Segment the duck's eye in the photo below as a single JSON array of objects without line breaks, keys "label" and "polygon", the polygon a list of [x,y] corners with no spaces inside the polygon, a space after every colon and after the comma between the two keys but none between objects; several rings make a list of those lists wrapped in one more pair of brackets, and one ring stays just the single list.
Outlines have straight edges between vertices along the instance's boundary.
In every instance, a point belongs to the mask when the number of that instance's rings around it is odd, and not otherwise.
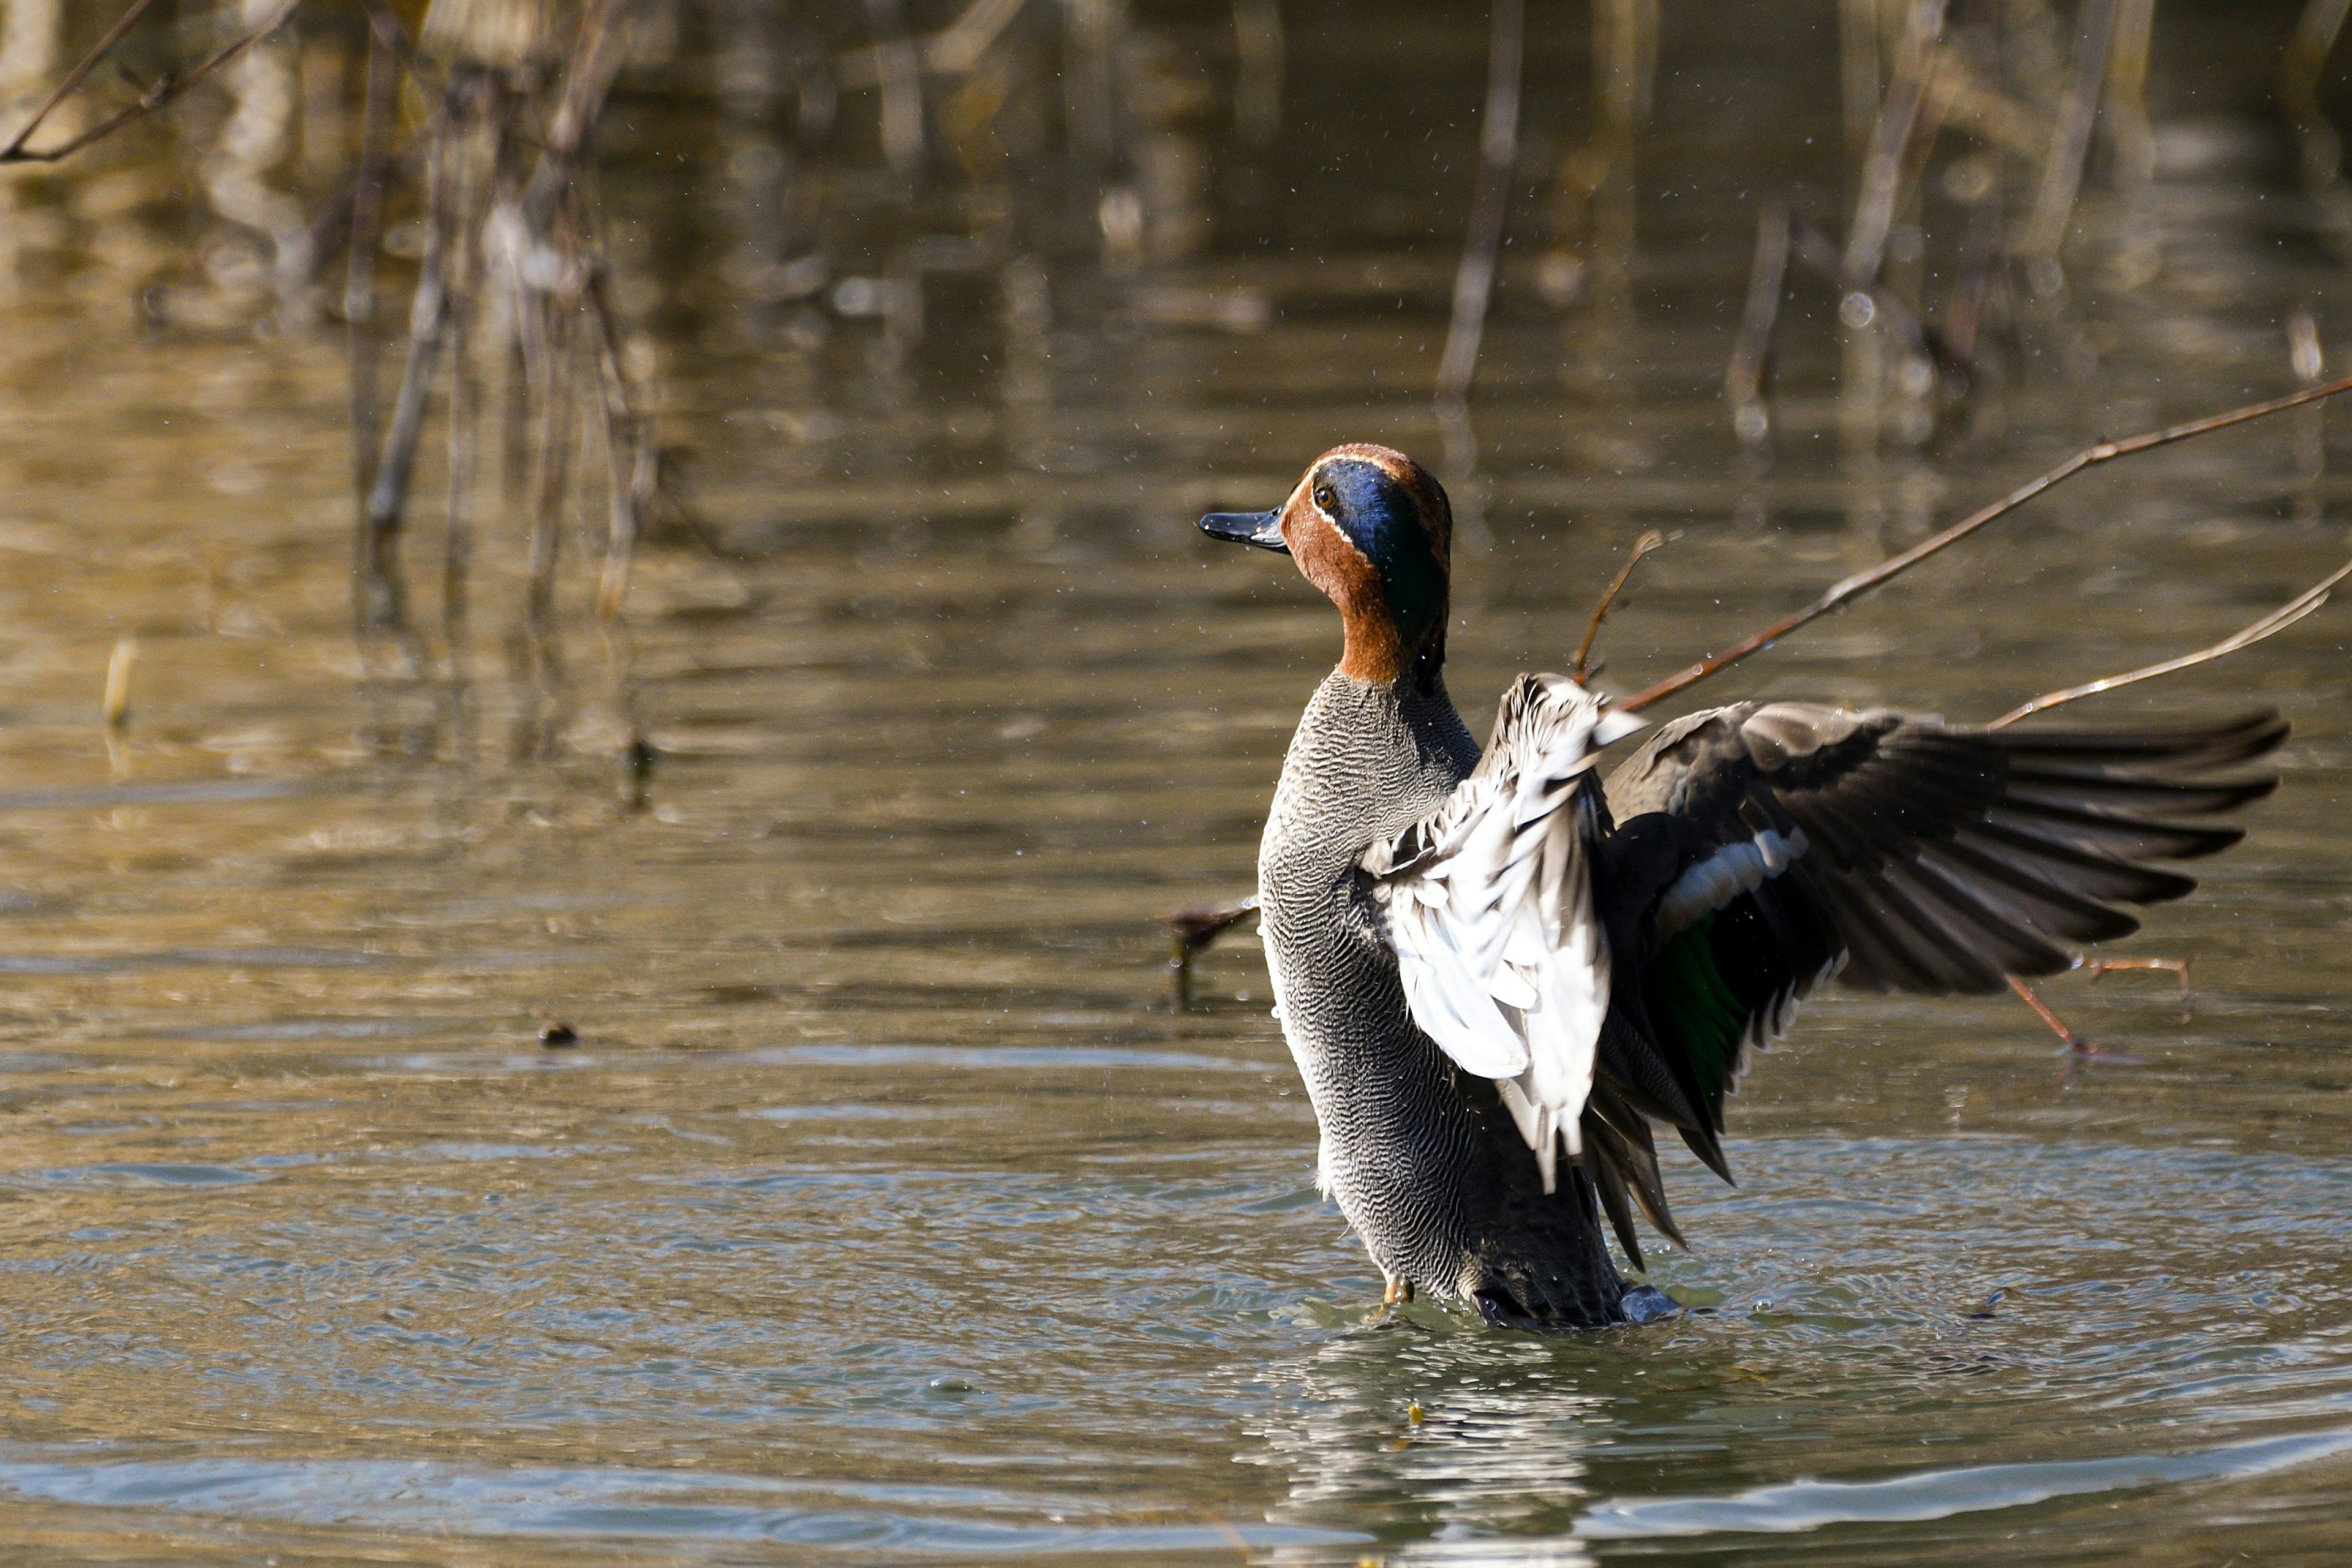
[{"label": "duck's eye", "polygon": [[1337,498],[1333,489],[1327,484],[1318,484],[1312,492],[1312,498],[1316,505],[1327,514],[1334,513],[1337,510]]}]

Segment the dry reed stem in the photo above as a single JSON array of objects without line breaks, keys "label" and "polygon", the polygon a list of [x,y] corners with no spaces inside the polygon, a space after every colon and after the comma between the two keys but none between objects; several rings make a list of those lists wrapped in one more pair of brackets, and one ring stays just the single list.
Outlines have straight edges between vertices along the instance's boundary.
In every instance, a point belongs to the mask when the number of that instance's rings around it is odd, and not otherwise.
[{"label": "dry reed stem", "polygon": [[2086,447],[2064,462],[1921,543],[1874,567],[1836,583],[1816,601],[1617,703],[1628,712],[1643,710],[1770,647],[1785,636],[1837,609],[1976,532],[2084,468],[2352,391],[2352,376],[2200,419]]},{"label": "dry reed stem", "polygon": [[1476,367],[1507,207],[1510,175],[1517,150],[1525,30],[1525,0],[1493,0],[1487,92],[1481,124],[1481,160],[1465,249],[1457,268],[1448,334],[1437,378],[1437,397],[1459,403],[1465,398]]},{"label": "dry reed stem", "polygon": [[919,172],[925,151],[924,111],[920,80],[921,58],[908,29],[901,0],[866,0],[866,9],[875,38],[875,57],[880,97],[880,137],[886,161],[901,174],[910,176]]},{"label": "dry reed stem", "polygon": [[1946,0],[1914,0],[1906,21],[1902,57],[1871,136],[1848,241],[1837,269],[1860,285],[1876,278],[1899,198],[1906,153],[1914,139],[1936,59],[1932,47],[1942,32]]},{"label": "dry reed stem", "polygon": [[[372,26],[367,54],[360,166],[354,184],[343,304],[350,365],[350,417],[354,492],[359,503],[355,531],[354,608],[364,631],[371,558],[366,509],[375,473],[381,411],[377,399],[377,370],[374,329],[378,301],[377,274],[391,117],[400,68],[397,54],[381,27]],[[371,21],[382,0],[371,5]]]},{"label": "dry reed stem", "polygon": [[362,519],[362,626],[407,637],[405,597],[395,557],[432,386],[452,310],[452,269],[460,267],[471,243],[472,223],[461,140],[472,134],[484,117],[492,87],[486,73],[467,68],[453,74],[432,127],[425,250],[411,309],[408,353]]},{"label": "dry reed stem", "polygon": [[2110,57],[2109,38],[2115,18],[2116,0],[2084,0],[2079,18],[2074,71],[2063,92],[2035,205],[2017,247],[2023,258],[2044,268],[2054,264],[2074,207]]},{"label": "dry reed stem", "polygon": [[619,618],[626,593],[635,553],[657,478],[658,462],[647,432],[644,399],[629,385],[604,270],[600,268],[591,272],[585,299],[594,340],[604,407],[608,495],[608,544],[596,597],[596,612],[600,621],[610,623]]},{"label": "dry reed stem", "polygon": [[2282,57],[2277,99],[2299,138],[2299,172],[2306,190],[2319,200],[2339,245],[2352,226],[2342,185],[2342,142],[2319,104],[2319,79],[2352,5],[2352,0],[2309,0]]},{"label": "dry reed stem", "polygon": [[1791,214],[1785,202],[1769,202],[1759,218],[1748,288],[1732,354],[1726,370],[1726,395],[1737,437],[1748,447],[1760,446],[1769,436],[1770,419],[1763,391],[1771,363],[1771,342],[1786,282],[1791,246]]}]

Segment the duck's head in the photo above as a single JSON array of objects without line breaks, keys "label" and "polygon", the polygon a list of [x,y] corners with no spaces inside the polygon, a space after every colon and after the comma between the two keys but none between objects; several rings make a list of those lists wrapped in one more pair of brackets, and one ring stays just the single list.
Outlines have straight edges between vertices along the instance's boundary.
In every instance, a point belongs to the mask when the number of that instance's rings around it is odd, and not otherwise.
[{"label": "duck's head", "polygon": [[1305,576],[1339,606],[1346,632],[1339,671],[1360,680],[1391,684],[1410,672],[1420,686],[1433,684],[1443,665],[1450,585],[1451,505],[1435,478],[1405,454],[1378,445],[1352,444],[1334,447],[1313,461],[1284,505],[1263,513],[1211,513],[1198,524],[1210,536],[1288,553]]}]

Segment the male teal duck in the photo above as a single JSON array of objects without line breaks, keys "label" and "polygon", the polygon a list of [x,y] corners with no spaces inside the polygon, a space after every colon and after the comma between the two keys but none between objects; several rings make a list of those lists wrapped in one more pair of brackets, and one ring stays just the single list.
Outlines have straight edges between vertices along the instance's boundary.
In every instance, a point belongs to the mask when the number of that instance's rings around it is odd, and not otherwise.
[{"label": "male teal duck", "polygon": [[1318,1175],[1400,1300],[1416,1291],[1472,1302],[1492,1322],[1529,1326],[1604,1325],[1664,1304],[1655,1291],[1627,1291],[1604,1243],[1603,1215],[1635,1268],[1643,1266],[1633,1213],[1681,1243],[1659,1175],[1652,1128],[1671,1127],[1726,1181],[1723,1102],[1751,1057],[1790,1029],[1799,1003],[1832,975],[1864,990],[1981,994],[2077,963],[2069,944],[2112,939],[2137,929],[2115,902],[2151,903],[2188,894],[2193,879],[2145,863],[2215,853],[2242,833],[2175,819],[2229,810],[2270,793],[2276,779],[2208,776],[2274,749],[2288,726],[2273,711],[2189,729],[1988,731],[1885,710],[1748,700],[1668,721],[1601,783],[1596,753],[1644,726],[1563,677],[1522,675],[1507,693],[1483,755],[1443,685],[1450,577],[1451,508],[1436,479],[1402,452],[1354,444],[1325,453],[1275,510],[1202,518],[1209,535],[1287,553],[1342,614],[1344,653],[1309,700],[1288,750],[1259,851],[1262,929],[1277,1011],[1320,1125]]}]

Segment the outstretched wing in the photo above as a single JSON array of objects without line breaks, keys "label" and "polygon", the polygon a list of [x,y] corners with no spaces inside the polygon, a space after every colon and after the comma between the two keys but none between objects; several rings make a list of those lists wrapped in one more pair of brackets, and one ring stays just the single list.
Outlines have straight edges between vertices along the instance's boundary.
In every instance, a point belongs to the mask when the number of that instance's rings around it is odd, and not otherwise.
[{"label": "outstretched wing", "polygon": [[2289,731],[2275,711],[2188,729],[1985,730],[1876,711],[1774,701],[1694,713],[1660,729],[1606,784],[1616,828],[1601,851],[1600,900],[1615,954],[1620,1008],[1636,1026],[1612,1030],[1601,1045],[1599,1076],[1643,1115],[1675,1125],[1719,1173],[1723,1099],[1750,1056],[1787,1030],[1801,999],[1832,973],[1859,988],[1934,994],[1986,992],[2078,963],[2074,945],[2127,935],[2138,923],[2113,904],[2158,902],[2190,892],[2193,879],[2145,862],[2210,855],[2239,840],[2243,831],[2175,820],[2231,810],[2275,788],[2275,777],[2212,781],[2208,774],[2272,752]]},{"label": "outstretched wing", "polygon": [[1601,792],[1593,770],[1595,750],[1639,728],[1639,721],[1605,713],[1596,697],[1562,677],[1522,676],[1502,700],[1492,739],[1477,767],[1434,812],[1368,851],[1361,862],[1386,917],[1412,1019],[1453,1060],[1470,1072],[1496,1080],[1501,1097],[1536,1153],[1547,1192],[1554,1187],[1559,1142],[1564,1137],[1572,1158],[1583,1150],[1579,1125],[1591,1087],[1594,1050],[1609,1007],[1611,963],[1593,897],[1591,864],[1601,837]]}]

